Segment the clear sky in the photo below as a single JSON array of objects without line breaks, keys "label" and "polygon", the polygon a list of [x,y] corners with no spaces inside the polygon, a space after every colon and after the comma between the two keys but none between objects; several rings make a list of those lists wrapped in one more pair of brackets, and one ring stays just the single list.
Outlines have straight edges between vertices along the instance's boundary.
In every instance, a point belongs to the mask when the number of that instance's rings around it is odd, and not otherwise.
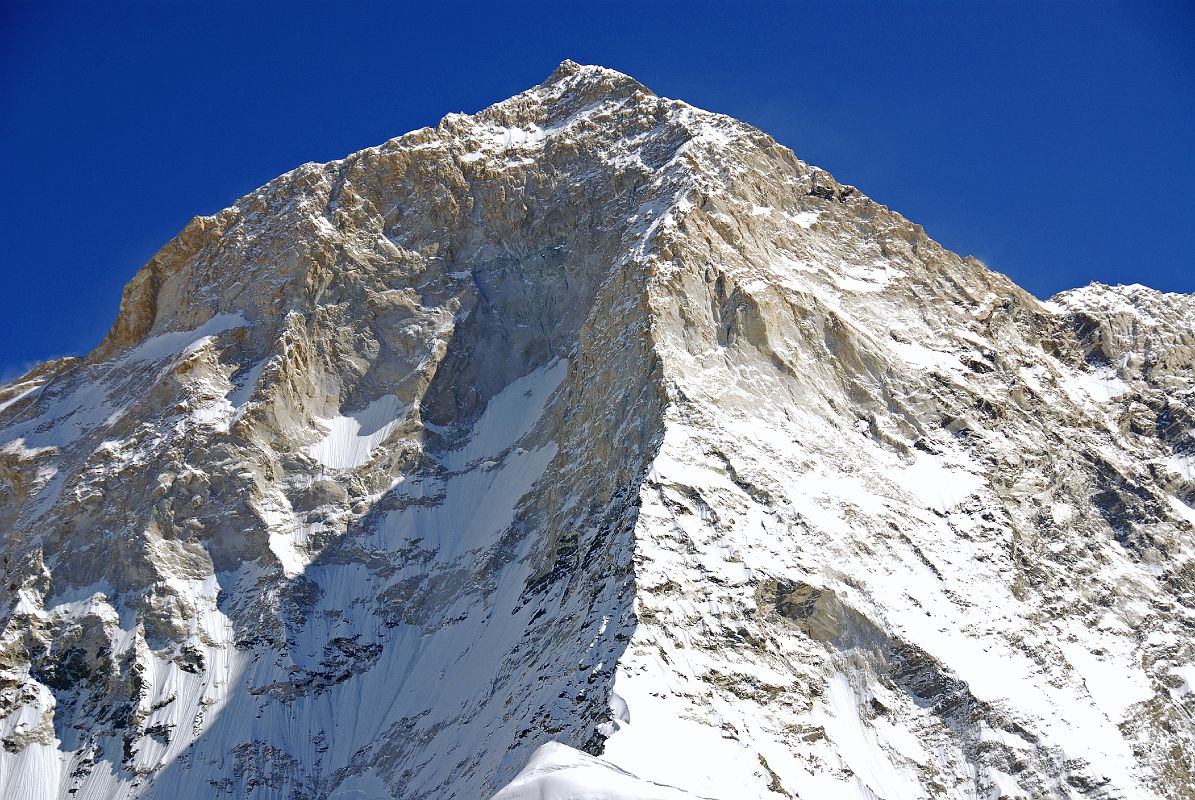
[{"label": "clear sky", "polygon": [[0,0],[0,379],[11,379],[39,359],[86,352],[99,342],[116,315],[122,285],[196,213],[210,214],[302,161],[327,161],[436,121],[448,111],[473,112],[540,82],[564,57],[626,71],[658,93],[750,121],[819,166],[914,220],[950,249],[977,256],[1041,297],[1091,281],[1138,282],[1169,291],[1195,292],[1195,5],[1191,2],[815,2],[454,3],[76,2]]}]

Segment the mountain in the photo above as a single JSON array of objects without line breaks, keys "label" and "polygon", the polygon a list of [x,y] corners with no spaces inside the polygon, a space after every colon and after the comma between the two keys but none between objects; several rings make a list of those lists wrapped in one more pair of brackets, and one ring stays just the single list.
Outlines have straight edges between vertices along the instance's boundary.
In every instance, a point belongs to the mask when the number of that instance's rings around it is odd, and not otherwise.
[{"label": "mountain", "polygon": [[[0,621],[0,796],[18,798],[596,798],[1195,798],[1195,297],[1096,284],[1041,302],[977,261],[945,251],[916,226],[741,122],[660,97],[619,72],[565,62],[541,85],[472,116],[459,115],[332,163],[300,166],[211,217],[197,217],[130,281],[112,331],[89,356],[48,362],[0,390]],[[1027,190],[1025,199],[1049,213],[1050,194]]]}]

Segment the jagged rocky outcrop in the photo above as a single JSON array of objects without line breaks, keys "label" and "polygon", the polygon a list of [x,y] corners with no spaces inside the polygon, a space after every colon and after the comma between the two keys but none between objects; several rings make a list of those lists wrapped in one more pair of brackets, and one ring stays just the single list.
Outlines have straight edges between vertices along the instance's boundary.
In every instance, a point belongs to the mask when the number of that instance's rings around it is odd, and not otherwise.
[{"label": "jagged rocky outcrop", "polygon": [[197,218],[130,281],[113,331],[88,357],[50,362],[0,390],[0,534],[5,590],[0,615],[0,795],[17,797],[475,798],[519,799],[590,784],[610,797],[1191,798],[1195,757],[1195,299],[1136,287],[1087,286],[1041,303],[977,261],[945,251],[916,226],[740,122],[659,97],[621,73],[565,62],[544,84],[472,116],[458,115],[328,165],[302,165],[214,216]]}]

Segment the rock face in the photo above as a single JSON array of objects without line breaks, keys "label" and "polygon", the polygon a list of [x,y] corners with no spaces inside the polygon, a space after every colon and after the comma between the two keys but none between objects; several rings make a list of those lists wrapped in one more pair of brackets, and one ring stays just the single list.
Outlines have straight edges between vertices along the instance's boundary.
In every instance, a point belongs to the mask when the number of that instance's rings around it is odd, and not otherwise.
[{"label": "rock face", "polygon": [[0,796],[16,798],[461,798],[584,797],[845,798],[1195,798],[1195,297],[1094,284],[1042,303],[978,262],[943,250],[919,228],[740,122],[659,97],[623,74],[565,62],[544,84],[472,116],[457,115],[334,163],[300,166],[214,216],[197,218],[129,282],[114,329],[89,357],[49,362],[0,391],[0,740]]}]

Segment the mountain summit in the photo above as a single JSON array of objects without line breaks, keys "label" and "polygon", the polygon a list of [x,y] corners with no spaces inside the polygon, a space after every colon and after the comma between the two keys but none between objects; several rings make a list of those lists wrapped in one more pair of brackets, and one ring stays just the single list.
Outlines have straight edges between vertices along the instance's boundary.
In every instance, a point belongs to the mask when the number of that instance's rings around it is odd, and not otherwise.
[{"label": "mountain summit", "polygon": [[129,282],[113,329],[91,355],[47,363],[0,390],[0,796],[18,798],[522,799],[541,798],[1167,798],[1195,798],[1195,297],[1095,284],[1040,302],[979,262],[944,250],[916,226],[741,122],[660,97],[620,72],[564,62],[544,84],[471,116],[457,115],[333,163],[301,165],[212,217],[197,217]]}]

